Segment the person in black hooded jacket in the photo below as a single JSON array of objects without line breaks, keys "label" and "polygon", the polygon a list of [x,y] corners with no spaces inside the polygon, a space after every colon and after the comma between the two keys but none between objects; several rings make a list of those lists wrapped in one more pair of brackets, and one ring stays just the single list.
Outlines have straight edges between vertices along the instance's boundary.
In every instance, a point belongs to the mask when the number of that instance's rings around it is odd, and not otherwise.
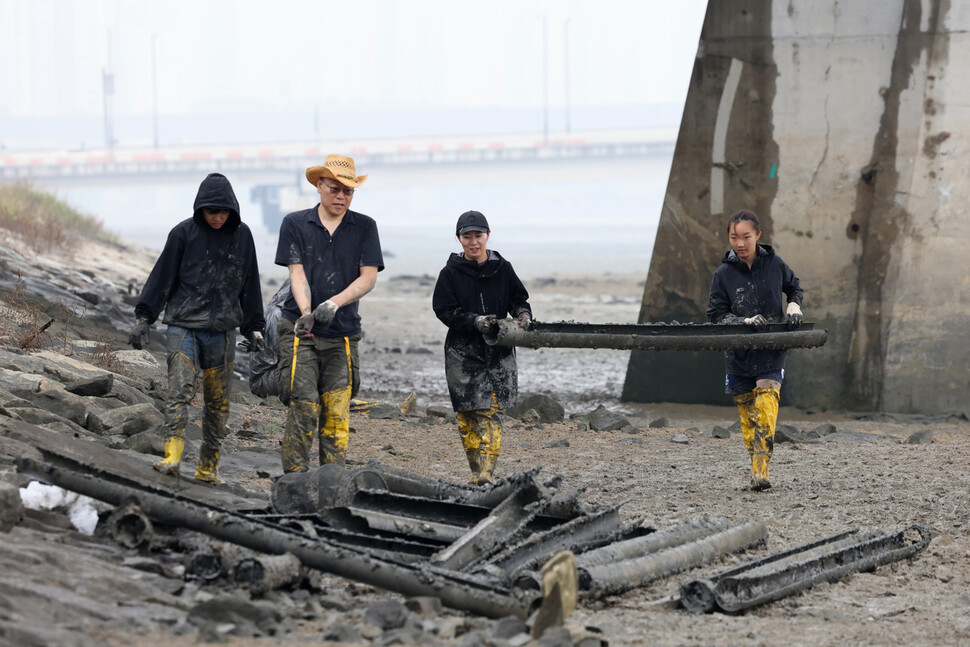
[{"label": "person in black hooded jacket", "polygon": [[[786,322],[797,326],[803,319],[801,308],[803,292],[794,273],[769,245],[759,243],[761,231],[759,218],[751,211],[739,211],[729,218],[727,230],[732,249],[726,253],[712,280],[707,315],[711,323],[740,324],[761,327],[774,322]],[[733,349],[725,351],[726,375],[726,393],[732,396],[739,410],[742,433],[752,463],[751,490],[762,490],[770,487],[768,464],[773,452],[773,439],[777,420],[781,385],[783,380],[786,350],[751,350]],[[783,309],[782,294],[786,295],[787,309]]]},{"label": "person in black hooded jacket", "polygon": [[229,412],[230,379],[233,371],[235,330],[237,326],[250,343],[251,350],[258,351],[262,347],[263,311],[255,247],[251,231],[240,219],[238,203],[228,179],[219,173],[211,173],[201,183],[194,204],[194,216],[179,223],[170,232],[164,248],[152,270],[135,308],[136,321],[128,341],[135,350],[148,345],[151,326],[164,309],[163,322],[167,324],[168,395],[166,405],[166,423],[170,435],[165,442],[165,458],[154,465],[155,469],[171,475],[178,473],[184,448],[184,434],[189,403],[194,393],[197,374],[202,370],[204,401],[202,428],[203,433],[195,479],[212,484],[221,482],[218,473],[219,452]]},{"label": "person in black hooded jacket", "polygon": [[450,397],[458,418],[459,430],[472,474],[471,484],[491,484],[500,450],[503,410],[515,405],[517,394],[517,371],[514,347],[488,346],[482,334],[497,327],[497,320],[511,314],[524,329],[531,327],[532,313],[528,301],[528,293],[509,262],[496,252],[486,247],[490,231],[486,218],[479,211],[468,211],[458,218],[456,234],[463,248],[463,253],[452,253],[438,277],[433,294],[433,308],[436,315],[449,329],[445,341],[445,368]]}]

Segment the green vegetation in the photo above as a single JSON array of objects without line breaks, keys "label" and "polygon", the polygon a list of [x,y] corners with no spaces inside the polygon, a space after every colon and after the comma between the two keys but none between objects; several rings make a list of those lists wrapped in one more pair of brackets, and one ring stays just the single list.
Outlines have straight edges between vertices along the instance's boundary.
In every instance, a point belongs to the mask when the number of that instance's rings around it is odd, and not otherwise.
[{"label": "green vegetation", "polygon": [[54,196],[24,183],[0,184],[0,226],[17,234],[35,251],[65,248],[81,237],[115,243],[119,242],[114,234],[106,230],[100,220],[92,216],[82,214]]}]

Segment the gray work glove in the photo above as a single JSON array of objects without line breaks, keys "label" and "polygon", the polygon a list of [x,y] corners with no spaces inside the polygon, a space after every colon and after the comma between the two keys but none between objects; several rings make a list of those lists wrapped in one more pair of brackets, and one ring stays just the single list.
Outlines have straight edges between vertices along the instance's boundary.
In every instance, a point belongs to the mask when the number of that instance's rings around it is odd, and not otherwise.
[{"label": "gray work glove", "polygon": [[251,331],[246,336],[246,340],[241,345],[244,350],[253,353],[261,352],[265,347],[263,335],[260,331]]},{"label": "gray work glove", "polygon": [[139,350],[150,345],[150,325],[147,319],[143,318],[137,318],[135,323],[130,332],[128,342],[134,349]]},{"label": "gray work glove", "polygon": [[494,331],[497,327],[497,319],[495,315],[487,315],[483,316],[478,316],[475,320],[475,326],[477,330],[483,334]]},{"label": "gray work glove", "polygon": [[524,311],[518,315],[517,320],[519,327],[526,331],[532,330],[533,321],[530,312]]},{"label": "gray work glove", "polygon": [[309,338],[313,337],[312,331],[315,321],[313,313],[309,313],[298,318],[294,325],[294,334],[298,337]]},{"label": "gray work glove", "polygon": [[786,316],[787,323],[792,327],[798,327],[803,322],[804,316],[798,303],[790,302],[787,307]]},{"label": "gray work glove", "polygon": [[744,324],[753,326],[758,327],[765,327],[770,323],[764,316],[760,314],[753,315],[755,316],[742,319]]},{"label": "gray work glove", "polygon": [[331,324],[339,307],[336,303],[328,299],[316,307],[313,312],[313,316],[316,322],[323,328],[328,328]]}]

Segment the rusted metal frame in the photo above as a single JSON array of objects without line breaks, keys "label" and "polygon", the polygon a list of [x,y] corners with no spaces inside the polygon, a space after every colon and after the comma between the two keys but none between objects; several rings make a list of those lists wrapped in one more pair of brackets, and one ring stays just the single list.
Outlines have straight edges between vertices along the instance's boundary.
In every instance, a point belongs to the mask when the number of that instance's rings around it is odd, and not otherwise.
[{"label": "rusted metal frame", "polygon": [[711,577],[687,581],[681,587],[681,603],[692,613],[703,613],[717,610],[734,613],[791,595],[820,583],[836,581],[853,572],[872,570],[879,566],[895,561],[911,558],[929,545],[932,536],[931,529],[921,524],[913,524],[892,532],[875,531],[856,536],[856,529],[845,531],[729,569]]},{"label": "rusted metal frame", "polygon": [[150,519],[196,531],[267,554],[292,553],[306,566],[409,596],[432,596],[440,598],[446,606],[496,618],[511,615],[524,619],[536,601],[516,598],[498,589],[477,589],[466,582],[458,582],[436,572],[378,558],[319,539],[313,539],[292,531],[250,519],[240,514],[210,506],[136,489],[59,467],[51,466],[23,456],[17,462],[18,471],[34,478],[117,506],[126,501],[134,500]]},{"label": "rusted metal frame", "polygon": [[602,547],[576,556],[577,568],[586,568],[628,560],[700,539],[728,529],[732,525],[729,520],[722,518],[693,521],[662,529],[648,535],[608,544]]},{"label": "rusted metal frame", "polygon": [[[600,325],[603,330],[596,332],[575,332],[568,329],[571,324],[545,324],[542,328],[526,331],[511,321],[499,321],[496,332],[484,334],[486,342],[491,345],[525,347],[535,349],[545,347],[632,350],[679,350],[688,351],[742,349],[768,349],[809,348],[823,345],[827,338],[827,330],[789,330],[774,332],[758,332],[750,326],[733,326],[740,329],[730,334],[719,332],[712,334],[699,334],[696,329],[703,325],[682,326],[684,330],[690,330],[690,334],[673,334],[672,330],[659,334],[650,331],[636,332],[607,332],[609,324]],[[629,325],[617,325],[625,331]]]},{"label": "rusted metal frame", "polygon": [[581,595],[588,598],[620,593],[635,588],[643,586],[657,579],[707,563],[722,555],[746,549],[762,543],[768,534],[762,520],[752,520],[710,536],[681,545],[668,548],[642,557],[609,564],[604,564],[578,569]]}]

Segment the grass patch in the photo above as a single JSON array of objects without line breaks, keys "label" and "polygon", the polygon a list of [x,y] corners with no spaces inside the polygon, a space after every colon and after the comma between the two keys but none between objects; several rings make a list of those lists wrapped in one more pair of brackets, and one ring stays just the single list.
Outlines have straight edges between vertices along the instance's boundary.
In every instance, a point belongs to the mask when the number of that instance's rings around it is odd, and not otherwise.
[{"label": "grass patch", "polygon": [[54,196],[23,182],[8,184],[0,184],[0,226],[16,234],[35,252],[52,249],[57,250],[68,248],[80,238],[90,238],[114,244],[120,243],[116,236],[104,228],[100,219],[79,212]]}]

